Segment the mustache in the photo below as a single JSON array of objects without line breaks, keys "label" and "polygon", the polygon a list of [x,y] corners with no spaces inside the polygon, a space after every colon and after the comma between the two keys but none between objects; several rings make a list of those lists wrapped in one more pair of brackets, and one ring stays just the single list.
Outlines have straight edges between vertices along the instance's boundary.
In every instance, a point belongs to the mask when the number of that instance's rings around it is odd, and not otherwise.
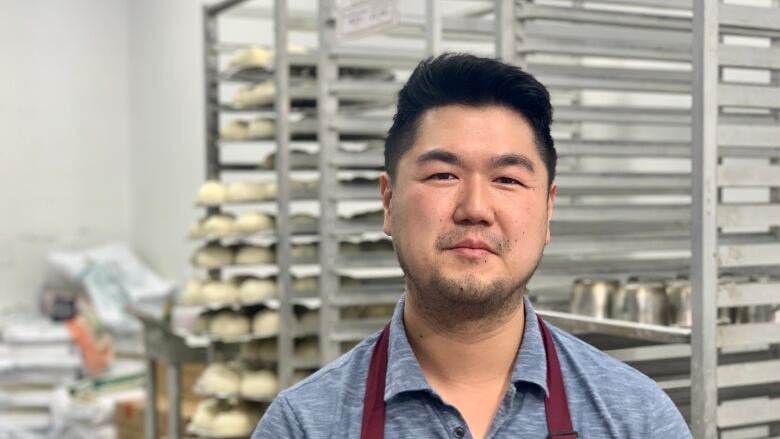
[{"label": "mustache", "polygon": [[479,232],[475,234],[473,230],[457,229],[442,234],[437,237],[435,244],[437,248],[440,252],[453,247],[458,243],[468,238],[477,238],[486,242],[495,250],[496,254],[502,254],[508,250],[510,246],[509,240],[485,231]]}]

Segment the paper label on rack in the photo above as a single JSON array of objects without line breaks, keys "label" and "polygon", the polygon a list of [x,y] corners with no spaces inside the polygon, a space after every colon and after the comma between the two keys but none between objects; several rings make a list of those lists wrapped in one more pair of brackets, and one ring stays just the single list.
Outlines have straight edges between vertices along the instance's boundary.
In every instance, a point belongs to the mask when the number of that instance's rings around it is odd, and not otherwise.
[{"label": "paper label on rack", "polygon": [[335,4],[337,39],[342,40],[367,36],[396,25],[401,20],[398,5],[398,0],[337,0]]}]

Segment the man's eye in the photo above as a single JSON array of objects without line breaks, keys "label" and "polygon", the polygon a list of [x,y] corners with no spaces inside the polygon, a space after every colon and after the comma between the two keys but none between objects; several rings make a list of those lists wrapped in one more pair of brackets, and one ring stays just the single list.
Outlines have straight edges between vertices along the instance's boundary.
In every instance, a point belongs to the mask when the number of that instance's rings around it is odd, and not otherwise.
[{"label": "man's eye", "polygon": [[500,177],[496,179],[497,182],[503,184],[512,184],[523,185],[518,180],[508,177]]},{"label": "man's eye", "polygon": [[428,179],[437,180],[448,180],[454,178],[454,175],[450,173],[436,173],[438,174],[434,174]]}]

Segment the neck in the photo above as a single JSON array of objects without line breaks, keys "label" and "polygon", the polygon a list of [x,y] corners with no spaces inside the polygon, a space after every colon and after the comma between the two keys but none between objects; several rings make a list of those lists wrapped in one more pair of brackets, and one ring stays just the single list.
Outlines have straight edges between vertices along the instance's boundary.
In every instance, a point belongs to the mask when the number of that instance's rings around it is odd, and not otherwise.
[{"label": "neck", "polygon": [[431,384],[436,387],[435,383],[456,386],[475,386],[498,381],[508,383],[523,336],[525,318],[522,298],[502,315],[483,321],[464,322],[460,325],[442,324],[442,320],[430,317],[416,305],[413,294],[407,294],[404,306],[404,322],[408,339],[424,374]]}]

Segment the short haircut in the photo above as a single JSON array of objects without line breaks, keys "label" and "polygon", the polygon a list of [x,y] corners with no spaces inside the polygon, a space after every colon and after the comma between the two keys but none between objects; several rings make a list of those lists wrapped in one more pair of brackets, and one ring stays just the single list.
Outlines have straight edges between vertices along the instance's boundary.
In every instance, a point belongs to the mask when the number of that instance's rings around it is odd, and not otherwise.
[{"label": "short haircut", "polygon": [[414,70],[408,81],[399,92],[397,110],[385,141],[384,162],[392,183],[397,175],[397,166],[401,156],[411,148],[416,139],[417,130],[423,115],[428,110],[450,105],[461,105],[474,107],[495,106],[505,107],[521,115],[532,127],[537,148],[548,172],[548,191],[554,181],[557,156],[550,130],[552,119],[552,107],[547,89],[531,75],[516,67],[494,59],[459,53],[446,53],[420,62]]}]

